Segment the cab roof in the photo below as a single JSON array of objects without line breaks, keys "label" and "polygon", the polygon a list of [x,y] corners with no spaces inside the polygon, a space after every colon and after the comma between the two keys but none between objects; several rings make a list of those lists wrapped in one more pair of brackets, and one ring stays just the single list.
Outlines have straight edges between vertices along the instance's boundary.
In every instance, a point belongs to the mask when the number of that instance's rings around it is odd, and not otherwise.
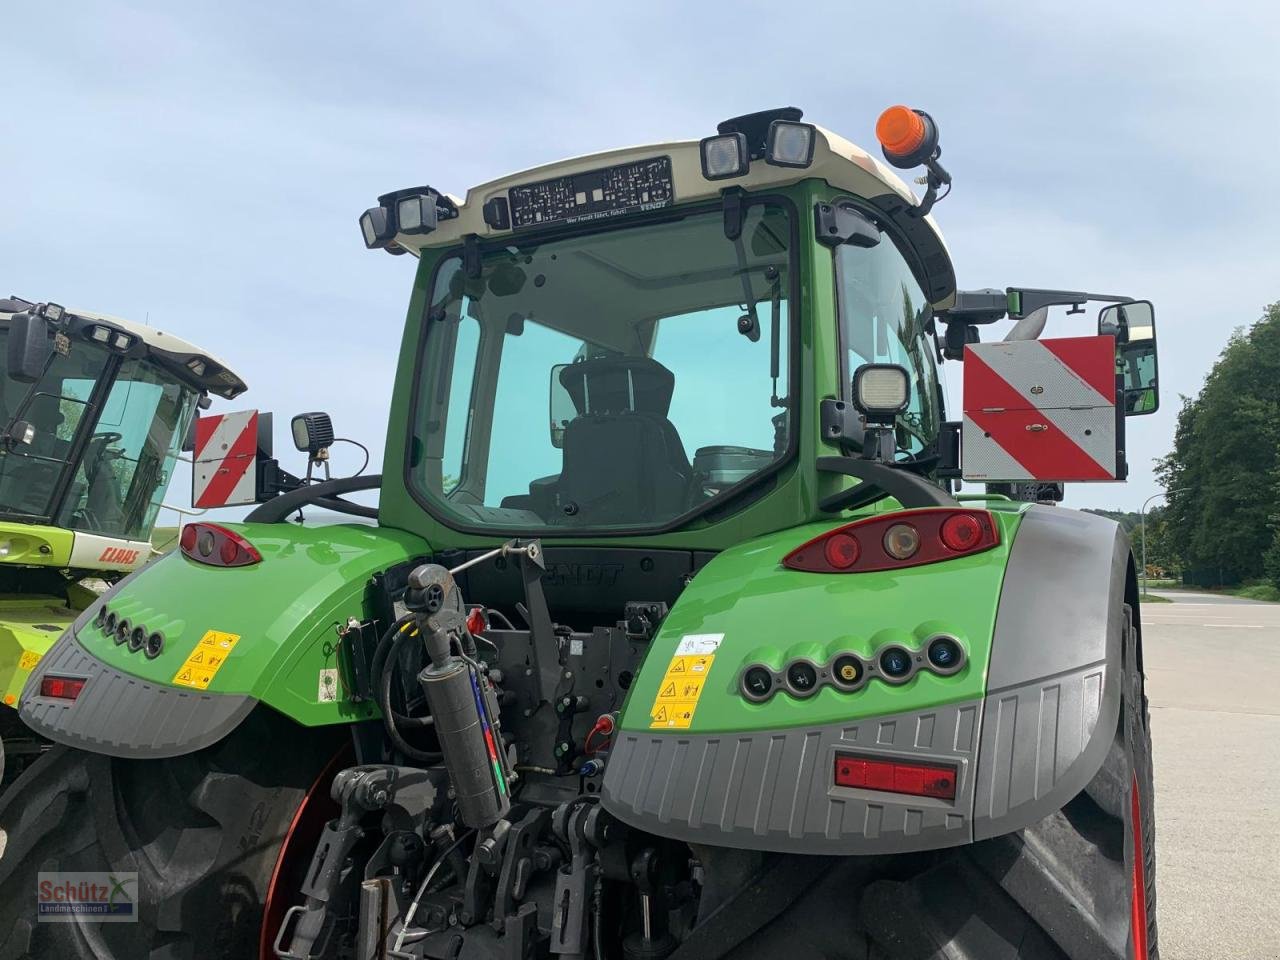
[{"label": "cab roof", "polygon": [[931,216],[917,217],[912,212],[919,200],[903,180],[865,150],[830,130],[816,126],[813,161],[805,168],[776,166],[760,160],[751,163],[748,173],[731,179],[709,180],[703,175],[699,140],[682,140],[622,148],[553,162],[488,181],[468,189],[465,198],[440,194],[457,207],[457,217],[440,220],[433,232],[420,235],[396,234],[394,242],[410,253],[457,244],[469,234],[482,239],[496,239],[513,232],[509,229],[497,229],[486,222],[482,211],[487,201],[506,196],[513,187],[661,156],[670,158],[675,205],[718,198],[726,187],[738,187],[752,192],[815,178],[870,202],[899,227],[902,238],[914,248],[929,279],[927,288],[935,309],[946,309],[954,302],[955,274],[941,233]]},{"label": "cab roof", "polygon": [[[71,307],[66,312],[85,320],[113,326],[139,340],[146,349],[148,356],[177,377],[196,389],[207,391],[223,398],[232,399],[247,390],[245,382],[221,358],[179,337],[137,322],[107,314]],[[16,298],[0,301],[0,321],[6,321],[19,310],[35,304]],[[189,364],[198,363],[203,364],[204,374],[197,374]]]}]

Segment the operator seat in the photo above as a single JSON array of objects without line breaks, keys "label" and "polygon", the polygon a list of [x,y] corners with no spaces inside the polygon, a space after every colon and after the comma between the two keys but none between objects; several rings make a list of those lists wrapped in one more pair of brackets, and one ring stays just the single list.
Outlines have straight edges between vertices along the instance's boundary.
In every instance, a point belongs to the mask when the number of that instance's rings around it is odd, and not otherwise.
[{"label": "operator seat", "polygon": [[578,414],[566,426],[563,441],[563,467],[556,493],[560,512],[571,522],[628,524],[676,516],[689,507],[694,475],[677,430],[667,418],[674,386],[674,374],[652,358],[619,356],[585,360],[565,366],[558,375]]}]

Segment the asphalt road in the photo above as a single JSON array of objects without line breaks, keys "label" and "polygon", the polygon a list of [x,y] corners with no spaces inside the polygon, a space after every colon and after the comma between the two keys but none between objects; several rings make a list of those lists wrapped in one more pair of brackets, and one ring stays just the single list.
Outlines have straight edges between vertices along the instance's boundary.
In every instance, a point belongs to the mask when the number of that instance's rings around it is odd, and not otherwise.
[{"label": "asphalt road", "polygon": [[1158,905],[1159,940],[1161,960],[1280,960],[1280,606],[1215,595],[1153,590],[1175,602],[1142,607],[1145,670],[1152,717],[1156,789]]}]

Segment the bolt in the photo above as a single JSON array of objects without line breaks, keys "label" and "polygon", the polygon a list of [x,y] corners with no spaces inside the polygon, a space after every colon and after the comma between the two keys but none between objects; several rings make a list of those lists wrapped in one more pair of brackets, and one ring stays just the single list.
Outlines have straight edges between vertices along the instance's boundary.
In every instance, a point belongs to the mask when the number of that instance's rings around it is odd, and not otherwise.
[{"label": "bolt", "polygon": [[572,679],[574,674],[570,671],[566,670],[564,673],[564,679]]}]

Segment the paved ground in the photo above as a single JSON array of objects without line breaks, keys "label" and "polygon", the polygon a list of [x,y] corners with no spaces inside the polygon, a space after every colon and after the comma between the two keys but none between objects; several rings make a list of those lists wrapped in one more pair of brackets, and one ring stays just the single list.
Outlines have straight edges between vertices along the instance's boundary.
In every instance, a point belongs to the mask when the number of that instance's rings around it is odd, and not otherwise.
[{"label": "paved ground", "polygon": [[1280,604],[1259,603],[1220,595],[1154,590],[1176,602],[1143,607],[1145,669],[1151,709],[1155,757],[1160,950],[1162,960],[1280,960]]}]

